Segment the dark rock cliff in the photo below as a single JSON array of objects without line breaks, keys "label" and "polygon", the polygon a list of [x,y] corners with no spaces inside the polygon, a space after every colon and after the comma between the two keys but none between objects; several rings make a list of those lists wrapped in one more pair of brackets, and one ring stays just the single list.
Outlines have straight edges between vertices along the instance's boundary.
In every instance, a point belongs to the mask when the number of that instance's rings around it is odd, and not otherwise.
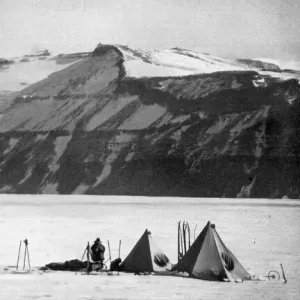
[{"label": "dark rock cliff", "polygon": [[117,194],[128,195],[222,197],[296,198],[300,198],[300,108],[299,85],[297,80],[280,81],[254,72],[221,72],[181,77],[143,78],[128,78],[123,64],[124,58],[119,49],[113,46],[99,45],[92,54],[41,81],[26,88],[15,97],[10,107],[1,112],[0,127],[0,188],[3,193]]},{"label": "dark rock cliff", "polygon": [[14,62],[13,60],[9,60],[1,58],[0,59],[0,69],[3,68],[5,68],[14,63]]},{"label": "dark rock cliff", "polygon": [[259,60],[245,59],[238,59],[237,62],[240,63],[241,63],[253,68],[257,68],[261,70],[266,71],[280,72],[281,70],[279,66],[275,64],[271,63],[264,62]]}]

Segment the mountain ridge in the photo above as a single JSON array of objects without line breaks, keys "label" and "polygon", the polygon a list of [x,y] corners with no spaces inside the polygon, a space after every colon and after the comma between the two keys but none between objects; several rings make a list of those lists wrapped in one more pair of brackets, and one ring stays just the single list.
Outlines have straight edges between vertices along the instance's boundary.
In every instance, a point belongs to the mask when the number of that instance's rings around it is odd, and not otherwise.
[{"label": "mountain ridge", "polygon": [[[215,64],[212,68],[201,74],[192,72],[186,76],[182,75],[161,76],[161,52],[136,52],[111,45],[99,45],[94,51],[44,79],[20,91],[12,100],[10,106],[3,111],[0,120],[0,188],[2,193],[112,194],[164,196],[219,197],[299,198],[299,162],[300,146],[297,138],[299,134],[299,83],[297,78],[281,79],[276,72],[267,73],[247,68],[224,70],[227,60],[218,61],[206,54],[195,54],[183,49],[176,49],[169,52],[167,68],[182,65],[182,60],[173,62],[179,55],[198,61],[197,69]],[[154,72],[154,76],[131,76],[128,66],[128,57],[138,62],[138,66],[150,65],[153,61],[160,64],[159,72]],[[216,67],[222,70],[213,73]]]},{"label": "mountain ridge", "polygon": [[[295,78],[300,79],[299,71],[288,68],[281,69],[278,64],[267,59],[241,59],[231,60],[213,56],[207,53],[200,53],[190,50],[176,47],[166,50],[153,50],[137,49],[122,45],[108,45],[120,51],[123,55],[128,76],[137,77],[181,76],[185,76],[193,74],[207,73],[219,71],[242,70],[253,70],[266,75],[277,76],[277,78],[286,79]],[[2,90],[11,91],[18,91],[22,90],[24,85],[30,85],[46,78],[52,73],[63,69],[75,62],[88,57],[92,55],[93,51],[89,52],[81,52],[65,54],[54,54],[50,51],[46,49],[18,57],[8,58],[0,58],[0,94]],[[101,47],[109,46],[100,44]],[[291,66],[287,63],[286,66]]]}]

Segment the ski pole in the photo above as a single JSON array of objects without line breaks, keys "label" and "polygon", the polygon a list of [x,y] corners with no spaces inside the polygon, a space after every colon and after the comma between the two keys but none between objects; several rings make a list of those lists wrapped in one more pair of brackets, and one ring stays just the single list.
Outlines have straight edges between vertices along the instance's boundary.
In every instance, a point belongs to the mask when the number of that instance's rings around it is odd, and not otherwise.
[{"label": "ski pole", "polygon": [[29,254],[29,250],[28,245],[26,245],[27,251],[27,256],[28,260],[29,270],[31,270],[30,258]]},{"label": "ski pole", "polygon": [[121,239],[119,242],[119,256],[118,257],[120,258],[121,244]]},{"label": "ski pole", "polygon": [[283,267],[284,266],[280,263],[282,271],[282,274],[284,279],[284,283],[287,283],[287,279],[286,279]]},{"label": "ski pole", "polygon": [[25,269],[26,258],[27,252],[27,248],[25,245],[24,256],[23,269],[24,271]]},{"label": "ski pole", "polygon": [[26,255],[27,255],[29,267],[29,271],[31,269],[30,265],[29,252],[28,245],[28,241],[26,238],[24,241],[25,246],[25,250],[24,261],[23,270],[25,269],[25,265]]},{"label": "ski pole", "polygon": [[16,270],[18,270],[19,259],[20,257],[21,245],[22,241],[20,239],[19,248],[17,262]]},{"label": "ski pole", "polygon": [[[86,253],[87,249],[87,247],[86,247],[82,256],[81,262],[82,262]],[[77,269],[75,275],[77,275],[78,270]]]},{"label": "ski pole", "polygon": [[184,254],[186,254],[186,221],[184,221],[183,226],[183,234],[184,248]]},{"label": "ski pole", "polygon": [[[120,259],[121,245],[121,239],[119,242],[119,259]],[[119,274],[120,269],[118,266],[118,276]]]},{"label": "ski pole", "polygon": [[189,249],[191,245],[190,236],[190,228],[189,223],[187,223],[188,237],[188,243]]},{"label": "ski pole", "polygon": [[194,230],[194,242],[195,240],[195,235],[197,227],[197,225],[196,223]]},{"label": "ski pole", "polygon": [[177,234],[178,242],[177,249],[178,247],[178,262],[180,259],[180,225],[181,221],[177,222],[178,224],[178,230]]},{"label": "ski pole", "polygon": [[108,246],[109,254],[110,266],[109,270],[110,268],[110,273],[107,274],[111,275],[114,273],[111,271],[111,256],[110,243],[108,239]]},{"label": "ski pole", "polygon": [[183,243],[183,235],[182,228],[180,228],[180,238],[181,250],[180,255],[183,256],[183,250],[184,252],[183,248],[184,250]]},{"label": "ski pole", "polygon": [[111,264],[111,257],[110,244],[108,239],[108,244],[109,254],[109,258]]},{"label": "ski pole", "polygon": [[87,274],[89,274],[89,270],[90,260],[90,246],[88,241],[87,250]]}]

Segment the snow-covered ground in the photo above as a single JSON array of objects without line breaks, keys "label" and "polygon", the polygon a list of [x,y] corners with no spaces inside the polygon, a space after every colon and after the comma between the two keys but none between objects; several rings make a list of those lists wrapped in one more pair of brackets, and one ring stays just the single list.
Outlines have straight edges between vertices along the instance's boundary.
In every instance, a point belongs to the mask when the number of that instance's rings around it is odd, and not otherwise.
[{"label": "snow-covered ground", "polygon": [[[0,299],[119,299],[277,299],[300,299],[300,238],[300,202],[289,200],[186,199],[130,197],[81,196],[0,195],[0,237],[1,241],[0,256]],[[92,242],[98,236],[105,242],[110,241],[113,259],[117,257],[119,239],[122,239],[121,256],[123,260],[147,227],[153,236],[172,261],[176,263],[177,251],[177,220],[187,220],[193,230],[197,223],[196,235],[200,232],[209,219],[214,223],[222,239],[246,268],[250,268],[253,273],[265,275],[272,269],[280,271],[280,262],[284,267],[289,283],[275,282],[222,283],[183,278],[154,276],[135,276],[131,274],[87,276],[76,275],[70,272],[61,272],[22,274],[13,274],[2,269],[6,266],[16,265],[19,241],[28,238],[32,265],[36,267],[51,262],[76,258],[80,259],[87,242]],[[23,252],[21,258],[23,264]]]}]

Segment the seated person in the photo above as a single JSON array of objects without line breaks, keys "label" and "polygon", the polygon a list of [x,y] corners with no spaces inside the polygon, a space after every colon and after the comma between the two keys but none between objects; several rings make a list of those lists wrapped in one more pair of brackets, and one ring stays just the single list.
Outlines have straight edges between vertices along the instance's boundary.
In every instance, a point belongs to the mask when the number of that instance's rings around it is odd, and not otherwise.
[{"label": "seated person", "polygon": [[100,263],[101,267],[103,266],[104,257],[105,247],[102,243],[100,239],[101,238],[97,238],[94,242],[94,243],[91,247],[91,257],[94,262]]}]

